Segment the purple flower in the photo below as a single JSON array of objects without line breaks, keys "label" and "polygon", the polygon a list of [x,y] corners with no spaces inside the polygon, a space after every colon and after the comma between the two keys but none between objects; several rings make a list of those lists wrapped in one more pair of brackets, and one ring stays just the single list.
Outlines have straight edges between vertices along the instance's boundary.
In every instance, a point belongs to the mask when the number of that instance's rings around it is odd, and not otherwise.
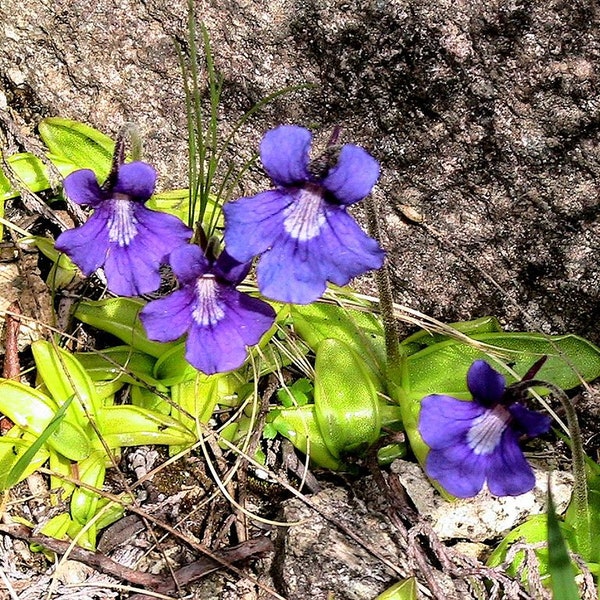
[{"label": "purple flower", "polygon": [[486,480],[490,492],[497,496],[515,496],[531,490],[535,484],[535,477],[519,446],[520,435],[534,437],[549,431],[551,418],[526,408],[507,393],[504,376],[494,370],[484,360],[476,360],[467,373],[467,384],[474,401],[463,401],[444,395],[429,395],[422,400],[419,422],[419,431],[425,442],[431,449],[426,459],[425,470],[432,479],[436,480],[452,495],[465,498],[477,495]]},{"label": "purple flower", "polygon": [[241,264],[231,258],[224,250],[216,261],[209,261],[198,246],[187,245],[176,249],[170,254],[170,264],[180,283],[180,288],[166,297],[149,302],[140,313],[140,318],[150,339],[163,342],[173,341],[187,333],[186,358],[190,364],[207,374],[229,371],[241,367],[247,356],[247,347],[256,344],[273,323],[276,316],[273,308],[265,302],[238,291],[235,286],[243,280],[249,271],[250,263]]},{"label": "purple flower", "polygon": [[178,219],[172,215],[147,209],[144,204],[153,193],[156,180],[156,172],[150,165],[142,162],[134,162],[120,165],[113,183],[100,187],[93,171],[86,169],[75,171],[64,179],[64,191],[75,203],[93,206],[94,212],[84,225],[62,233],[56,241],[55,247],[69,256],[86,276],[104,266],[108,289],[118,295],[131,296],[153,292],[159,288],[161,281],[159,270],[160,264],[166,262],[169,253],[175,248],[189,241],[193,232]]},{"label": "purple flower", "polygon": [[261,254],[257,269],[258,286],[264,295],[275,300],[300,304],[307,304],[319,298],[325,290],[327,281],[343,287],[351,278],[382,265],[385,254],[376,241],[365,234],[347,212],[347,207],[368,195],[379,176],[379,166],[376,160],[361,148],[350,144],[342,146],[334,166],[324,164],[316,174],[316,163],[310,163],[309,153],[312,139],[310,131],[297,126],[283,125],[268,132],[263,138],[260,149],[263,165],[277,188],[224,205],[226,220],[225,240],[229,254],[243,263]]}]

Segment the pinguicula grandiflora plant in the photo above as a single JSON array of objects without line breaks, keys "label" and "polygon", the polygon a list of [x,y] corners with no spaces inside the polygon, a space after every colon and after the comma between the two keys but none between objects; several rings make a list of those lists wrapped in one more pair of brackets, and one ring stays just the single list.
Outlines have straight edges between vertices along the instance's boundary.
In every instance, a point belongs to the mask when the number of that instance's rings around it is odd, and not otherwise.
[{"label": "pinguicula grandiflora plant", "polygon": [[[242,456],[247,451],[259,410],[258,390],[264,377],[272,374],[282,387],[264,416],[263,437],[285,436],[317,467],[339,470],[356,469],[356,462],[391,429],[404,431],[412,452],[436,486],[448,496],[473,497],[486,485],[493,495],[517,495],[531,490],[536,480],[522,450],[525,437],[547,435],[551,420],[531,400],[552,391],[565,404],[574,459],[575,493],[565,520],[568,545],[595,570],[599,553],[590,542],[599,520],[597,465],[585,467],[575,414],[563,392],[600,376],[600,350],[579,336],[504,332],[494,318],[445,325],[393,302],[378,236],[376,208],[368,197],[379,176],[380,164],[364,147],[342,142],[338,127],[320,148],[307,128],[288,123],[266,130],[258,153],[273,187],[250,197],[235,198],[233,191],[254,156],[238,171],[223,162],[233,134],[220,145],[217,116],[221,85],[213,65],[207,32],[202,28],[210,104],[208,120],[203,117],[194,23],[190,18],[189,58],[179,47],[187,100],[190,156],[188,189],[155,193],[156,170],[143,161],[135,130],[126,126],[116,143],[85,125],[55,118],[42,121],[39,133],[49,149],[49,158],[63,172],[66,199],[91,208],[89,220],[57,237],[55,249],[43,238],[33,240],[55,264],[49,283],[57,293],[68,284],[78,295],[76,267],[87,277],[102,267],[105,278],[96,278],[92,298],[80,298],[72,317],[121,340],[118,345],[91,352],[72,352],[50,345],[37,345],[36,365],[44,386],[40,392],[4,381],[0,385],[13,391],[0,409],[18,425],[5,446],[6,489],[49,458],[55,484],[78,505],[53,528],[56,535],[86,535],[85,544],[93,548],[96,529],[116,515],[101,498],[106,466],[117,464],[119,448],[140,443],[164,443],[175,453],[213,436]],[[378,298],[362,297],[345,287],[353,277],[377,269]],[[29,155],[17,164],[34,178],[32,189],[49,187],[44,165]],[[368,236],[351,216],[349,207],[366,198],[371,226]],[[391,443],[378,451],[382,464],[407,453],[406,444]],[[420,327],[417,333],[400,342],[395,325],[398,318]],[[21,416],[16,407],[36,403],[47,409]],[[73,465],[86,474],[83,488],[69,474]],[[547,357],[534,380],[527,378],[540,357]],[[548,529],[536,520],[535,534],[544,537]],[[168,265],[177,282],[160,278]],[[0,179],[5,198],[15,192]],[[29,450],[29,464],[16,463]],[[113,296],[98,299],[105,289]],[[130,156],[123,151],[129,138]],[[160,290],[150,300],[142,296]]]}]

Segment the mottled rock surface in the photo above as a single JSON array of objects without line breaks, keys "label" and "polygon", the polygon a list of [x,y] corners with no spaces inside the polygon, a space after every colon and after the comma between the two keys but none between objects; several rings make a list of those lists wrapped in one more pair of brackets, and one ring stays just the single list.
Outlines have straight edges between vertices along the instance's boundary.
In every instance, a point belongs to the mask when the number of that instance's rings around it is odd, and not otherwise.
[{"label": "mottled rock surface", "polygon": [[[382,561],[354,541],[320,515],[297,499],[284,503],[283,513],[285,521],[298,524],[279,533],[278,558],[274,572],[275,580],[284,596],[290,600],[299,600],[305,598],[325,599],[332,593],[341,600],[364,600],[375,597],[393,584],[398,576],[387,568]],[[322,491],[311,498],[314,506],[337,519],[350,530],[402,571],[406,577],[409,573],[408,559],[399,545],[394,529],[380,515],[368,510],[361,500],[349,497],[340,487]]]},{"label": "mottled rock surface", "polygon": [[[296,122],[328,135],[334,125],[343,125],[346,140],[363,144],[382,162],[382,174],[377,197],[381,202],[397,300],[449,322],[494,313],[512,328],[529,327],[551,332],[575,332],[600,341],[598,255],[600,224],[598,201],[599,158],[598,154],[600,19],[594,0],[572,2],[531,0],[479,2],[316,0],[197,2],[197,13],[210,30],[217,67],[225,79],[221,112],[224,132],[257,101],[287,85],[310,83],[313,87],[278,100],[240,130],[233,153],[241,159],[251,155],[264,131],[279,122]],[[0,81],[8,104],[33,128],[41,116],[54,115],[82,120],[113,135],[125,121],[138,122],[146,139],[146,158],[159,166],[162,188],[186,185],[185,120],[181,80],[171,36],[185,32],[186,2],[109,0],[3,1],[0,7]],[[254,193],[267,183],[256,167],[238,193]],[[403,204],[421,213],[430,230],[405,221]]]},{"label": "mottled rock surface", "polygon": [[[548,484],[549,471],[533,467],[536,478],[536,485],[530,492],[514,497],[495,497],[485,490],[474,498],[458,499],[448,503],[434,489],[420,467],[415,463],[399,460],[392,464],[391,471],[397,475],[420,514],[430,522],[435,533],[443,540],[452,540],[465,539],[471,542],[483,542],[502,538],[529,517],[543,513],[547,510]],[[552,492],[556,510],[560,515],[566,510],[571,496],[573,478],[570,473],[560,471],[552,473]]]}]

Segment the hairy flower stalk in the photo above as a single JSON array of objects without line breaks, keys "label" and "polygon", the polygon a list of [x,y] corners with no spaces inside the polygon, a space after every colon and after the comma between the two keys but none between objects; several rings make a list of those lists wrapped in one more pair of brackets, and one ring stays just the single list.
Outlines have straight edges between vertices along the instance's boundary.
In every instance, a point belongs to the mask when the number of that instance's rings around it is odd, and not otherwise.
[{"label": "hairy flower stalk", "polygon": [[518,392],[534,387],[543,387],[549,389],[559,400],[565,412],[571,443],[573,478],[574,476],[573,500],[577,517],[578,531],[577,539],[580,546],[580,553],[584,556],[588,556],[592,548],[591,531],[591,517],[589,509],[587,479],[585,467],[585,454],[578,420],[575,408],[571,400],[562,389],[546,381],[529,379],[515,384],[510,388]]},{"label": "hairy flower stalk", "polygon": [[[388,373],[394,372],[401,375],[405,361],[400,351],[398,328],[394,312],[394,306],[388,267],[385,260],[381,267],[376,271],[375,275],[379,298],[379,303],[384,329],[387,369]],[[382,233],[380,224],[378,208],[374,197],[370,196],[365,202],[368,221],[368,227],[370,235],[381,244]],[[393,375],[389,379],[396,381]]]}]

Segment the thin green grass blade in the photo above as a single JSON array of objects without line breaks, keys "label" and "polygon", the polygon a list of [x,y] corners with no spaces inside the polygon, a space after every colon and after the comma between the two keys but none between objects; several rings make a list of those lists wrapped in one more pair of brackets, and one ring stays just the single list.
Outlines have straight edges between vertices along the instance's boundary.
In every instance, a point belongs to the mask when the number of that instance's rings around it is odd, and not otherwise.
[{"label": "thin green grass blade", "polygon": [[[243,167],[241,175],[236,173],[236,169],[230,166],[218,188],[218,192],[211,197],[211,192],[225,153],[239,130],[249,118],[267,104],[287,93],[309,87],[309,83],[285,87],[269,95],[255,105],[237,121],[229,135],[220,144],[218,113],[223,87],[223,79],[216,71],[209,33],[203,22],[199,22],[199,39],[197,43],[197,31],[193,0],[188,0],[188,30],[185,44],[175,42],[184,83],[188,137],[189,200],[188,209],[188,225],[193,228],[196,222],[202,223],[206,237],[210,240],[218,226],[223,202],[228,199],[231,192],[249,166],[256,160],[256,155]],[[201,80],[198,60],[200,43],[206,74],[208,89],[209,113],[203,114],[202,92],[199,85]],[[217,202],[211,202],[215,195]],[[228,192],[224,199],[224,190]],[[233,184],[229,183],[233,177]]]},{"label": "thin green grass blade", "polygon": [[[201,170],[202,176],[199,182],[200,203],[198,221],[204,222],[208,207],[208,198],[218,166],[217,156],[218,136],[218,109],[222,88],[222,82],[215,69],[209,34],[202,21],[201,24],[202,45],[208,85],[210,106],[210,114],[206,126],[198,120],[197,136],[202,139],[203,156],[198,158],[202,160]],[[198,101],[200,99],[200,91],[197,90]],[[210,238],[211,232],[205,232]]]},{"label": "thin green grass blade", "polygon": [[187,217],[189,226],[193,228],[193,217],[195,209],[195,194],[197,176],[195,159],[196,153],[194,122],[192,106],[192,94],[189,83],[190,74],[187,66],[183,49],[179,43],[175,42],[178,58],[183,80],[185,100],[188,140],[188,176],[189,180],[188,197]]},{"label": "thin green grass blade", "polygon": [[549,482],[548,491],[548,512],[547,516],[548,528],[549,571],[551,575],[551,586],[554,600],[579,600],[580,596],[575,580],[573,566],[569,557],[567,547],[561,532],[553,501]]},{"label": "thin green grass blade", "polygon": [[192,114],[193,128],[193,136],[195,140],[195,151],[192,157],[195,167],[195,178],[194,185],[190,184],[193,195],[192,207],[193,205],[191,228],[196,220],[202,220],[204,211],[202,206],[199,207],[199,215],[197,219],[195,215],[198,199],[205,177],[204,171],[206,152],[204,133],[204,124],[199,83],[198,56],[196,38],[196,26],[193,0],[188,0],[188,36],[189,58],[189,75],[191,79],[191,101],[190,109]]},{"label": "thin green grass blade", "polygon": [[213,55],[208,32],[204,24],[200,22],[203,44],[203,48],[207,71],[207,75],[209,86],[210,110],[210,117],[206,133],[205,147],[208,151],[208,167],[206,177],[203,183],[202,198],[202,206],[206,210],[204,200],[208,196],[218,164],[217,157],[218,131],[218,108],[222,90],[223,80],[218,75],[215,69]]},{"label": "thin green grass blade", "polygon": [[225,193],[225,187],[232,177],[235,170],[235,166],[232,162],[228,168],[215,195],[216,200],[215,205],[211,214],[208,231],[213,235],[219,224],[222,219],[222,206],[232,197],[233,191],[239,184],[248,170],[255,164],[259,156],[259,153],[254,153],[251,158],[246,161],[238,171]]},{"label": "thin green grass blade", "polygon": [[55,415],[32,445],[25,451],[12,468],[6,479],[6,489],[10,488],[16,484],[25,470],[42,446],[47,442],[49,438],[59,426],[65,416],[66,412],[76,395],[71,395],[59,408]]},{"label": "thin green grass blade", "polygon": [[225,140],[223,145],[217,157],[217,162],[220,162],[226,149],[230,144],[237,133],[254,114],[279,97],[295,91],[299,91],[303,89],[307,89],[314,86],[310,84],[304,83],[285,87],[270,94],[258,102],[249,110],[237,120],[232,130]]}]

